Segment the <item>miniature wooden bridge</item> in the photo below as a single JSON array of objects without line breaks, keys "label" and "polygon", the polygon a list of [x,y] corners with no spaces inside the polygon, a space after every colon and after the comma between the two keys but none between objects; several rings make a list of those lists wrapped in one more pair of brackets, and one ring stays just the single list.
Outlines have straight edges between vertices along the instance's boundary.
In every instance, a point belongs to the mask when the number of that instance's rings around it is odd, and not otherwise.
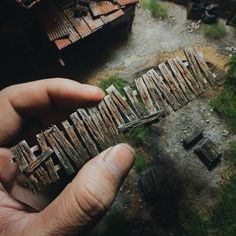
[{"label": "miniature wooden bridge", "polygon": [[[209,68],[201,53],[194,49],[185,49],[184,52],[188,61],[184,62],[178,57],[170,59],[158,65],[158,70],[151,69],[144,74],[139,78],[135,80],[136,90],[129,86],[123,87],[125,96],[122,96],[119,92],[113,85],[106,89],[108,95],[96,107],[88,108],[81,108],[70,115],[70,119],[62,122],[63,130],[61,130],[55,125],[39,134],[36,134],[38,145],[30,148],[25,139],[10,149],[13,155],[12,159],[17,165],[19,169],[26,177],[26,185],[35,193],[41,190],[50,184],[58,182],[66,175],[71,175],[78,172],[86,162],[107,148],[120,142],[120,133],[134,127],[147,123],[157,121],[168,115],[172,111],[176,111],[194,99],[209,87],[216,85],[216,78]],[[36,152],[42,153],[36,156]]]}]

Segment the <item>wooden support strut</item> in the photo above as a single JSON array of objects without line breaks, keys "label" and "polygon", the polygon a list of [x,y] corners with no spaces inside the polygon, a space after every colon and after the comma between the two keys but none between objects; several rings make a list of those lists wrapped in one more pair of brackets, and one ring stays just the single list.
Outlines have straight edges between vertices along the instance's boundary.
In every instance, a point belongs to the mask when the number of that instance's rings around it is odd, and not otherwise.
[{"label": "wooden support strut", "polygon": [[139,78],[135,80],[135,83],[138,91],[141,97],[143,102],[146,109],[149,113],[149,114],[153,114],[157,112],[157,110],[154,105],[147,88],[144,82],[143,78]]},{"label": "wooden support strut", "polygon": [[174,59],[171,59],[167,60],[167,61],[179,84],[186,97],[189,100],[187,101],[192,101],[195,97],[194,93],[189,89],[187,84],[180,72],[176,66],[175,61],[174,63]]},{"label": "wooden support strut", "polygon": [[196,96],[200,94],[202,90],[200,90],[198,84],[193,77],[187,68],[179,57],[176,57],[173,61],[176,67],[177,68],[184,79],[186,83],[191,90],[195,95]]},{"label": "wooden support strut", "polygon": [[74,124],[74,125],[76,128],[87,149],[88,153],[93,157],[99,154],[99,152],[97,147],[93,140],[91,138],[83,122],[79,117],[77,112],[73,112],[70,117]]},{"label": "wooden support strut", "polygon": [[179,86],[175,79],[172,75],[172,74],[167,67],[165,63],[162,63],[158,65],[158,66],[163,76],[163,77],[167,83],[176,98],[178,102],[181,107],[188,102],[187,101],[187,100],[183,93],[179,87]]},{"label": "wooden support strut", "polygon": [[170,88],[164,83],[163,78],[158,75],[154,69],[152,69],[148,71],[147,74],[153,81],[156,85],[158,89],[160,89],[162,96],[172,108],[174,111],[178,110],[179,106],[178,102],[177,102],[175,97],[174,96],[171,92]]},{"label": "wooden support strut", "polygon": [[200,89],[202,90],[206,88],[207,88],[207,83],[206,79],[204,79],[199,67],[196,60],[191,51],[192,50],[184,49],[184,52],[191,68],[192,69],[199,86]]},{"label": "wooden support strut", "polygon": [[216,83],[214,74],[212,73],[203,57],[197,50],[198,49],[194,49],[193,51],[193,55],[197,61],[198,64],[202,70],[205,75],[207,80],[211,86],[214,86]]},{"label": "wooden support strut", "polygon": [[133,121],[138,119],[137,115],[135,113],[129,105],[123,98],[121,95],[114,86],[114,85],[109,86],[106,90],[117,107],[126,117],[129,121]]}]

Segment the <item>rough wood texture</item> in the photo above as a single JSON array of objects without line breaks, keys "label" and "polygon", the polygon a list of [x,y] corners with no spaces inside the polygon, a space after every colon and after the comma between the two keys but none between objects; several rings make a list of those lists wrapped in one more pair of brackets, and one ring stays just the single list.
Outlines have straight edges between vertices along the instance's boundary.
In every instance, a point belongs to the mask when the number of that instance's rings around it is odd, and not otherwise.
[{"label": "rough wood texture", "polygon": [[210,84],[212,86],[214,86],[216,83],[214,74],[212,73],[203,57],[204,56],[200,54],[197,50],[198,49],[194,49],[193,52],[193,54],[198,63],[198,64],[202,70],[205,75],[207,80]]},{"label": "rough wood texture", "polygon": [[109,95],[106,95],[104,99],[109,110],[112,115],[113,118],[117,124],[118,125],[124,124],[125,123],[124,120],[121,115],[114,103]]},{"label": "rough wood texture", "polygon": [[76,150],[80,156],[80,157],[83,161],[87,161],[89,158],[89,156],[86,150],[83,146],[78,137],[73,126],[66,120],[62,122],[62,124],[73,145]]},{"label": "rough wood texture", "polygon": [[201,72],[196,60],[191,51],[192,50],[186,49],[184,49],[184,52],[191,68],[192,69],[196,79],[198,82],[198,86],[199,84],[200,89],[205,89],[207,87],[207,83],[206,78],[205,80]]},{"label": "rough wood texture", "polygon": [[163,98],[167,100],[167,103],[171,106],[174,111],[178,110],[179,106],[179,105],[176,99],[172,93],[171,92],[170,88],[164,83],[163,78],[158,75],[153,69],[149,71],[148,70],[147,75],[152,78],[157,87],[159,88],[162,93]]},{"label": "rough wood texture", "polygon": [[199,95],[201,92],[197,83],[193,77],[179,57],[177,57],[173,59],[173,61],[176,67],[179,71],[181,75],[184,79],[186,83],[194,94],[195,94],[195,96]]},{"label": "rough wood texture", "polygon": [[127,96],[135,110],[137,115],[139,116],[137,117],[141,117],[145,115],[146,113],[145,111],[139,102],[136,95],[138,93],[134,91],[133,92],[130,86],[126,86],[125,88],[124,86],[124,90]]},{"label": "rough wood texture", "polygon": [[186,98],[183,93],[179,87],[178,83],[176,81],[173,77],[172,74],[167,67],[165,63],[162,63],[158,66],[163,76],[163,77],[171,89],[171,90],[179,103],[182,107],[182,105],[187,103],[188,102]]},{"label": "rough wood texture", "polygon": [[75,170],[69,161],[69,160],[65,152],[60,145],[57,140],[53,135],[52,132],[53,132],[53,128],[50,128],[44,132],[44,134],[47,140],[52,148],[65,171],[68,175],[72,174],[76,171]]},{"label": "rough wood texture", "polygon": [[139,79],[135,80],[136,86],[139,93],[142,99],[144,105],[146,109],[149,113],[149,114],[153,114],[157,112],[157,110],[154,105],[154,104],[151,98],[147,88],[144,82],[143,78],[137,78]]},{"label": "rough wood texture", "polygon": [[[121,142],[121,133],[146,123],[156,122],[172,112],[177,110],[190,101],[196,96],[202,93],[208,82],[209,84],[214,85],[215,81],[214,75],[209,69],[202,55],[194,49],[186,49],[185,53],[191,67],[188,69],[179,57],[168,60],[158,66],[158,72],[153,69],[148,71],[139,78],[135,80],[136,88],[132,89],[129,85],[124,88],[126,96],[122,96],[113,85],[107,88],[108,95],[95,107],[79,109],[75,112],[71,114],[70,119],[62,122],[62,130],[59,130],[57,126],[53,126],[47,130],[41,133],[36,135],[38,144],[30,148],[25,140],[11,148],[13,156],[12,160],[17,163],[19,170],[26,176],[26,185],[34,192],[43,190],[45,186],[58,182],[66,175],[70,175],[79,171],[86,162],[107,148]],[[184,142],[191,144],[196,138],[201,136],[201,133],[195,133],[190,137],[186,138]]]},{"label": "rough wood texture", "polygon": [[91,138],[83,122],[79,117],[77,112],[73,113],[72,113],[70,117],[74,124],[82,140],[85,145],[87,150],[91,156],[95,156],[99,153],[98,149],[96,145]]},{"label": "rough wood texture", "polygon": [[167,60],[167,61],[171,69],[183,92],[188,100],[188,101],[192,101],[195,97],[194,93],[189,89],[188,85],[181,74],[176,65],[174,61],[174,59],[171,59]]},{"label": "rough wood texture", "polygon": [[114,102],[118,108],[126,117],[129,121],[133,121],[138,119],[137,115],[134,112],[129,105],[123,98],[121,95],[113,85],[112,85],[106,89],[106,90],[110,96],[110,97]]}]

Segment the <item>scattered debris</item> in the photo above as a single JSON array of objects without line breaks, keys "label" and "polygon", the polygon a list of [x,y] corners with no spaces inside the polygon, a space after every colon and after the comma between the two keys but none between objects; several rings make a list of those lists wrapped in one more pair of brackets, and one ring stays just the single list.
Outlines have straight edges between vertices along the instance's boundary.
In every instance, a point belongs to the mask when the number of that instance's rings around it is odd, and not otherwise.
[{"label": "scattered debris", "polygon": [[199,28],[200,30],[200,28],[202,21],[200,20],[196,21],[198,22],[193,22],[189,25],[187,27],[188,32],[191,33],[197,31]]},{"label": "scattered debris", "polygon": [[204,138],[197,148],[194,151],[195,153],[199,158],[206,166],[209,170],[211,170],[219,163],[221,159],[221,155],[217,149],[216,145],[209,139],[208,138]]},{"label": "scattered debris", "polygon": [[203,138],[203,132],[204,128],[200,127],[202,128],[199,128],[195,129],[195,130],[192,134],[188,136],[183,140],[183,144],[184,148],[188,150],[189,149],[195,145],[197,143]]}]

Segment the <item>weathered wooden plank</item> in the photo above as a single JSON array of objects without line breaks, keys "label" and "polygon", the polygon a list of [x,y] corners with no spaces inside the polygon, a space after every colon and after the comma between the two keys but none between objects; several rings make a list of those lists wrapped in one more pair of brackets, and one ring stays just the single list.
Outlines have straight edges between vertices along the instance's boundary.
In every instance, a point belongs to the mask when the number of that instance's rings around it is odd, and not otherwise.
[{"label": "weathered wooden plank", "polygon": [[40,185],[38,180],[34,175],[30,175],[30,176],[26,178],[26,180],[25,187],[29,188],[33,193],[36,193],[40,191],[41,189],[40,190]]},{"label": "weathered wooden plank", "polygon": [[137,120],[138,117],[129,105],[123,98],[121,95],[114,86],[114,85],[109,86],[106,90],[117,107],[126,117],[129,121]]},{"label": "weathered wooden plank", "polygon": [[191,51],[192,50],[186,49],[184,49],[184,52],[191,68],[197,81],[198,81],[198,86],[199,84],[200,89],[204,89],[207,88],[207,83],[206,78],[205,80],[201,72],[196,60]]},{"label": "weathered wooden plank", "polygon": [[49,176],[46,170],[41,166],[36,170],[36,174],[38,178],[42,181],[43,185],[47,186],[48,185],[51,183],[52,183],[52,181]]},{"label": "weathered wooden plank", "polygon": [[164,83],[163,78],[158,75],[154,69],[152,69],[147,72],[147,73],[150,78],[152,78],[157,87],[159,88],[162,93],[162,95],[167,101],[174,111],[178,110],[179,106],[179,105],[175,97],[171,92],[170,88]]},{"label": "weathered wooden plank", "polygon": [[59,175],[58,175],[54,164],[52,158],[49,158],[45,163],[47,170],[49,176],[51,180],[52,183],[53,181],[53,183],[58,181],[59,179]]},{"label": "weathered wooden plank", "polygon": [[183,92],[179,87],[178,83],[177,82],[173,76],[171,72],[168,68],[165,63],[162,63],[158,65],[158,66],[163,76],[163,77],[171,89],[172,92],[181,106],[182,106],[188,102],[187,98],[184,96]]},{"label": "weathered wooden plank", "polygon": [[81,117],[83,121],[86,125],[91,134],[91,135],[93,138],[98,144],[101,150],[103,150],[107,148],[107,144],[104,142],[104,138],[102,132],[98,129],[97,128],[93,122],[91,118],[91,116],[89,116],[85,110],[81,108],[77,110],[78,113]]},{"label": "weathered wooden plank", "polygon": [[164,101],[162,97],[161,92],[157,87],[151,77],[150,77],[146,74],[147,75],[143,75],[144,81],[147,87],[149,92],[150,92],[152,98],[158,110],[164,110],[166,114],[169,114],[169,110]]},{"label": "weathered wooden plank", "polygon": [[93,157],[99,154],[99,153],[98,149],[96,145],[90,136],[83,122],[79,117],[77,112],[75,112],[71,114],[70,117],[79,134],[87,149],[87,150],[91,156],[92,157]]},{"label": "weathered wooden plank", "polygon": [[140,95],[144,105],[145,105],[145,107],[149,114],[152,114],[157,112],[157,110],[154,105],[147,88],[144,82],[144,79],[143,78],[139,78],[135,80],[135,83],[138,91]]},{"label": "weathered wooden plank", "polygon": [[23,153],[19,145],[20,144],[18,144],[14,146],[10,149],[13,155],[13,159],[15,159],[12,161],[16,162],[20,170],[23,172],[24,169],[28,166],[28,162]]},{"label": "weathered wooden plank", "polygon": [[145,110],[143,108],[139,102],[136,96],[134,90],[133,92],[130,86],[127,86],[123,88],[127,96],[135,110],[138,117],[140,117],[146,114]]},{"label": "weathered wooden plank", "polygon": [[48,142],[52,148],[54,152],[58,158],[58,159],[63,167],[65,171],[68,175],[72,174],[76,171],[75,170],[71,164],[66,154],[62,148],[61,148],[59,144],[55,138],[52,133],[53,129],[51,128],[45,131],[44,130],[44,134]]},{"label": "weathered wooden plank", "polygon": [[140,118],[140,119],[130,122],[127,123],[119,126],[118,129],[122,132],[124,132],[130,129],[130,128],[134,128],[144,124],[147,123],[149,123],[160,120],[162,118],[165,116],[165,112],[163,111],[158,111],[155,113],[153,113],[146,116]]},{"label": "weathered wooden plank", "polygon": [[211,86],[214,86],[216,82],[214,74],[212,73],[205,60],[204,59],[203,55],[202,55],[198,52],[196,48],[193,49],[193,54],[195,58],[196,59],[198,64],[202,70],[205,75],[207,80]]},{"label": "weathered wooden plank", "polygon": [[52,128],[51,132],[54,137],[66,153],[71,161],[75,164],[78,169],[82,168],[83,164],[85,163],[79,154],[71,144],[65,137],[61,131],[54,125]]},{"label": "weathered wooden plank", "polygon": [[200,89],[199,88],[198,84],[195,80],[192,75],[182,61],[179,57],[176,57],[173,61],[181,74],[191,90],[195,95],[196,96],[200,94],[202,90]]},{"label": "weathered wooden plank", "polygon": [[90,158],[86,150],[83,146],[78,137],[73,126],[69,123],[70,122],[66,120],[62,122],[62,124],[73,145],[76,150],[78,153],[80,157],[84,162],[90,159]]},{"label": "weathered wooden plank", "polygon": [[103,101],[105,100],[101,101],[98,105],[98,109],[104,121],[104,122],[108,128],[112,133],[114,135],[118,134],[118,130],[112,118],[111,117],[111,116],[105,102]]},{"label": "weathered wooden plank", "polygon": [[43,133],[40,133],[36,135],[37,140],[40,147],[42,151],[42,152],[47,150],[49,148],[44,135]]},{"label": "weathered wooden plank", "polygon": [[104,99],[108,108],[110,111],[111,117],[114,118],[114,119],[118,126],[125,123],[124,120],[119,111],[115,105],[113,101],[109,95],[108,95],[104,97]]},{"label": "weathered wooden plank", "polygon": [[179,84],[185,95],[188,100],[188,101],[192,101],[195,97],[194,93],[189,89],[187,84],[180,72],[176,66],[175,61],[174,63],[174,59],[170,59],[166,61],[168,62],[168,63]]},{"label": "weathered wooden plank", "polygon": [[107,146],[111,146],[115,143],[113,143],[114,139],[112,139],[112,133],[107,127],[105,123],[102,118],[101,114],[100,113],[96,107],[91,107],[93,108],[88,108],[88,111],[96,127],[96,129],[100,130],[100,132],[105,143],[107,143]]},{"label": "weathered wooden plank", "polygon": [[48,147],[48,149],[47,149],[40,154],[37,158],[37,159],[29,163],[23,171],[25,173],[23,174],[30,175],[43,163],[52,155],[53,151],[52,149]]},{"label": "weathered wooden plank", "polygon": [[32,161],[36,160],[36,156],[34,154],[31,150],[29,146],[25,140],[24,140],[20,142],[19,145],[23,154],[28,162],[29,163]]}]

